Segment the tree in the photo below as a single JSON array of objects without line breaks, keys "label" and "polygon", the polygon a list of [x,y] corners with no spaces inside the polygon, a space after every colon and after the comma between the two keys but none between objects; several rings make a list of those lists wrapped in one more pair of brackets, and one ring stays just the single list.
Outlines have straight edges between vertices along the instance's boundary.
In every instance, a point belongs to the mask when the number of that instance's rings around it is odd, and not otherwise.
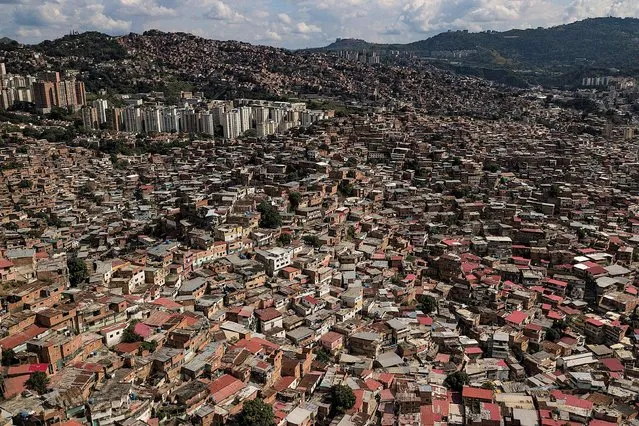
[{"label": "tree", "polygon": [[331,388],[331,392],[332,408],[337,412],[344,412],[349,409],[353,407],[356,401],[355,396],[351,388],[345,385],[336,385]]},{"label": "tree", "polygon": [[272,229],[280,227],[282,223],[282,220],[279,212],[276,207],[269,203],[263,200],[258,206],[257,210],[261,213],[260,226],[266,228]]},{"label": "tree", "polygon": [[130,325],[126,327],[123,333],[121,341],[124,343],[133,343],[138,342],[143,340],[142,336],[141,336],[135,332],[135,326],[137,322],[138,321],[133,321]]},{"label": "tree", "polygon": [[157,347],[157,342],[155,341],[149,341],[151,342],[143,341],[140,347],[144,350],[146,350],[150,352],[151,353],[155,352],[155,351]]},{"label": "tree", "polygon": [[468,385],[470,381],[468,376],[465,372],[457,371],[447,376],[444,381],[444,385],[448,388],[455,391],[462,391],[464,385]]},{"label": "tree", "polygon": [[248,129],[243,133],[242,137],[247,138],[253,138],[257,137],[257,130],[255,129]]},{"label": "tree", "polygon": [[285,246],[289,245],[291,243],[292,239],[291,235],[288,233],[282,233],[278,238],[278,243],[279,241],[280,245]]},{"label": "tree", "polygon": [[351,225],[347,230],[347,234],[350,239],[351,237],[351,239],[355,237],[356,233],[355,227]]},{"label": "tree", "polygon": [[353,195],[354,191],[354,186],[346,181],[341,181],[338,186],[338,192],[341,194],[345,197],[350,197]]},{"label": "tree", "polygon": [[316,360],[322,363],[327,364],[331,362],[331,356],[324,349],[320,349],[316,351]]},{"label": "tree", "polygon": [[20,181],[18,185],[21,188],[30,188],[32,187],[32,183],[31,181],[27,179],[24,179]]},{"label": "tree", "polygon": [[84,281],[89,276],[87,267],[84,261],[74,256],[67,259],[67,266],[69,270],[69,279],[72,286],[76,286]]},{"label": "tree", "polygon": [[557,342],[561,337],[561,333],[553,328],[549,328],[546,333],[546,339],[552,342]]},{"label": "tree", "polygon": [[262,399],[259,398],[245,402],[242,410],[238,416],[237,421],[237,426],[271,426],[275,424],[273,410],[271,405],[266,404]]},{"label": "tree", "polygon": [[422,299],[420,307],[423,312],[428,314],[429,313],[433,312],[437,307],[437,303],[435,299],[430,296],[426,296]]},{"label": "tree", "polygon": [[346,160],[345,165],[346,166],[350,168],[358,166],[357,165],[357,161],[355,157],[350,157]]},{"label": "tree", "polygon": [[49,377],[43,372],[38,371],[32,374],[26,382],[26,387],[33,390],[39,394],[43,394],[47,392],[47,387],[50,381]]},{"label": "tree", "polygon": [[291,210],[294,211],[298,208],[299,205],[301,200],[301,194],[298,192],[293,192],[289,194],[289,202],[291,206]]},{"label": "tree", "polygon": [[488,171],[492,173],[494,173],[498,171],[499,170],[499,166],[497,164],[493,163],[486,163],[485,165],[484,163],[483,169],[484,171]]},{"label": "tree", "polygon": [[306,235],[302,237],[302,240],[307,244],[315,248],[318,248],[322,246],[322,243],[318,236],[314,235]]},{"label": "tree", "polygon": [[18,363],[18,360],[13,349],[2,350],[2,358],[1,362],[2,366],[7,366],[14,365]]}]

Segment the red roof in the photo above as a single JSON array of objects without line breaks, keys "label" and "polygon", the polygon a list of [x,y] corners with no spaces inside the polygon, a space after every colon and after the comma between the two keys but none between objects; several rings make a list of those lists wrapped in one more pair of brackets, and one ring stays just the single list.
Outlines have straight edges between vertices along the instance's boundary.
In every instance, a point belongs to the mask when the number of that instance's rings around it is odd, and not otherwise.
[{"label": "red roof", "polygon": [[520,325],[521,324],[528,318],[528,316],[525,312],[519,311],[514,311],[506,317],[505,318],[506,321],[516,324]]},{"label": "red roof", "polygon": [[39,372],[47,372],[50,364],[42,363],[37,364],[28,364],[13,366],[8,366],[6,374],[8,376],[17,376]]},{"label": "red roof", "polygon": [[622,372],[626,369],[625,368],[618,358],[608,358],[604,359],[599,360],[603,366],[609,371],[614,372]]},{"label": "red roof", "polygon": [[282,315],[277,309],[273,308],[265,308],[267,309],[256,310],[255,313],[258,318],[262,321],[268,321],[272,320],[276,318],[282,317]]},{"label": "red roof", "polygon": [[0,258],[0,269],[10,268],[10,267],[14,266],[14,263],[6,259],[2,258]]},{"label": "red roof", "polygon": [[600,275],[608,273],[608,271],[604,268],[598,265],[597,266],[593,266],[588,268],[587,271],[589,274],[594,275]]},{"label": "red roof", "polygon": [[142,337],[142,338],[146,338],[152,335],[153,333],[153,329],[144,323],[139,322],[135,325],[134,329],[134,333]]},{"label": "red roof", "polygon": [[242,339],[237,342],[233,347],[239,348],[243,348],[254,354],[256,354],[264,350],[275,350],[279,349],[279,345],[273,343],[264,339],[253,337],[249,339]]},{"label": "red roof", "polygon": [[476,347],[470,347],[465,349],[465,354],[482,354],[483,352],[480,348]]},{"label": "red roof", "polygon": [[380,401],[393,401],[395,398],[391,390],[389,389],[385,389],[380,392]]},{"label": "red roof", "polygon": [[589,426],[616,426],[617,424],[618,423],[609,422],[602,420],[592,420],[589,424]]},{"label": "red roof", "polygon": [[279,379],[273,386],[273,387],[277,392],[281,392],[290,387],[291,385],[296,379],[294,376],[284,376]]},{"label": "red roof", "polygon": [[218,403],[226,399],[232,395],[236,393],[244,387],[244,383],[243,382],[228,374],[225,374],[212,382],[209,386],[209,390],[213,398],[214,402]]},{"label": "red roof", "polygon": [[372,379],[368,379],[364,382],[366,386],[370,391],[375,391],[381,388],[383,388],[383,385],[377,381]]},{"label": "red roof", "polygon": [[597,327],[600,327],[604,325],[605,324],[601,321],[593,318],[588,318],[586,321],[586,323],[588,323]]},{"label": "red roof", "polygon": [[179,309],[183,307],[182,305],[170,299],[166,298],[158,298],[151,303],[155,305],[161,306],[168,309]]},{"label": "red roof", "polygon": [[433,322],[433,320],[431,317],[427,316],[426,316],[421,315],[417,316],[418,323],[421,325],[430,326],[432,326]]},{"label": "red roof", "polygon": [[487,412],[491,415],[489,420],[494,421],[499,421],[502,419],[501,410],[500,406],[498,404],[488,403],[482,403],[482,410],[483,412]]},{"label": "red roof", "polygon": [[0,340],[0,346],[4,349],[13,349],[23,344],[29,340],[43,333],[49,329],[42,327],[33,324],[28,326],[22,331],[6,337]]},{"label": "red roof", "polygon": [[351,409],[346,412],[348,413],[355,413],[359,412],[362,408],[363,404],[363,400],[364,390],[360,389],[356,389],[352,391],[355,396],[355,403]]},{"label": "red roof", "polygon": [[124,354],[128,354],[137,352],[142,343],[143,342],[134,342],[130,343],[120,343],[115,346],[115,350],[117,353]]},{"label": "red roof", "polygon": [[493,397],[493,391],[489,389],[477,388],[476,387],[464,386],[462,392],[462,398],[477,399],[485,401],[491,401],[492,403]]},{"label": "red roof", "polygon": [[3,383],[4,391],[4,398],[8,399],[14,396],[21,394],[26,388],[26,383],[30,377],[30,375],[24,375],[20,376],[14,377],[9,377],[5,378]]},{"label": "red roof", "polygon": [[391,385],[394,379],[394,375],[391,373],[381,373],[377,376],[377,380],[384,384],[387,388]]},{"label": "red roof", "polygon": [[422,405],[420,409],[420,424],[424,426],[433,426],[434,424],[433,407],[432,405]]},{"label": "red roof", "polygon": [[546,283],[561,287],[565,287],[569,284],[568,283],[563,281],[557,280],[551,278],[547,278],[545,281]]},{"label": "red roof", "polygon": [[343,339],[343,335],[339,333],[331,331],[330,331],[320,337],[320,341],[324,342],[325,343],[333,343],[339,341]]},{"label": "red roof", "polygon": [[304,300],[313,305],[314,305],[318,304],[318,300],[310,295],[303,298],[303,300]]}]

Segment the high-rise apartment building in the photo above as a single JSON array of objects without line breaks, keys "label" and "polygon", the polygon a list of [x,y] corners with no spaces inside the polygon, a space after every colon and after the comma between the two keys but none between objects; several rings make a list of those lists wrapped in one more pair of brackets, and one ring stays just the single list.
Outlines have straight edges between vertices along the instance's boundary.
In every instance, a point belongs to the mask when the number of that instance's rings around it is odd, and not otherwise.
[{"label": "high-rise apartment building", "polygon": [[213,113],[209,111],[201,112],[200,119],[200,125],[201,133],[213,136],[215,127],[213,117]]},{"label": "high-rise apartment building", "polygon": [[269,109],[265,107],[260,106],[257,106],[253,107],[253,115],[255,119],[256,125],[262,124],[269,120]]},{"label": "high-rise apartment building", "polygon": [[199,133],[199,114],[194,110],[190,109],[186,109],[182,111],[182,118],[181,122],[182,126],[181,131],[184,133]]},{"label": "high-rise apartment building", "polygon": [[57,83],[59,104],[57,106],[64,108],[68,108],[74,110],[76,109],[78,105],[77,100],[75,88],[75,80],[64,80]]},{"label": "high-rise apartment building", "polygon": [[106,111],[108,107],[108,101],[103,99],[98,99],[94,101],[93,100],[92,105],[95,109],[96,108],[98,116],[98,121],[100,125],[106,122],[107,120],[106,115]]},{"label": "high-rise apartment building", "polygon": [[84,82],[80,81],[75,81],[76,103],[79,106],[83,106],[87,104],[86,97],[86,93],[85,86]]},{"label": "high-rise apartment building", "polygon": [[57,83],[49,81],[40,81],[33,84],[32,88],[34,101],[37,110],[42,113],[49,113],[53,107],[58,106],[60,104],[58,96]]},{"label": "high-rise apartment building", "polygon": [[163,131],[163,119],[160,110],[156,107],[145,109],[143,113],[144,129],[147,133],[151,132],[155,132],[159,133]]},{"label": "high-rise apartment building", "polygon": [[238,137],[241,133],[240,112],[236,109],[231,111],[224,114],[222,126],[223,126],[224,138],[231,139]]},{"label": "high-rise apartment building", "polygon": [[141,133],[143,130],[142,120],[142,116],[140,108],[134,107],[128,107],[123,110],[122,116],[124,127],[127,132],[136,133]]},{"label": "high-rise apartment building", "polygon": [[175,106],[168,106],[170,107],[165,107],[162,113],[163,124],[163,128],[165,132],[178,132],[180,129],[180,116]]},{"label": "high-rise apartment building", "polygon": [[240,134],[244,133],[251,128],[252,120],[251,116],[252,111],[251,107],[244,106],[239,108],[240,120]]},{"label": "high-rise apartment building", "polygon": [[110,130],[119,131],[123,130],[122,114],[122,110],[119,108],[109,108],[105,111],[106,121],[105,119],[106,124],[106,128]]},{"label": "high-rise apartment building", "polygon": [[99,129],[98,115],[97,108],[93,107],[87,107],[82,108],[81,113],[84,128],[88,130],[95,130]]}]

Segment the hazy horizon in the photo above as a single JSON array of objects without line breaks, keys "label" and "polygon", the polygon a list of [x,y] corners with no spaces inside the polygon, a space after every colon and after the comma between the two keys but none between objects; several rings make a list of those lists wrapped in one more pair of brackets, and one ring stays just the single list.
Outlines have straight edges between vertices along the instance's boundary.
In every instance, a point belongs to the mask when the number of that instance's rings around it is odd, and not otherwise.
[{"label": "hazy horizon", "polygon": [[131,32],[140,33],[152,29],[187,32],[211,39],[241,41],[293,49],[324,46],[340,38],[355,38],[380,43],[406,43],[424,39],[449,30],[466,30],[473,31],[521,29],[554,26],[594,17],[639,17],[639,3],[635,0],[364,0],[330,0],[318,1],[298,0],[233,0],[102,0],[0,0],[0,7],[6,10],[11,19],[0,25],[0,37],[6,37],[28,44],[61,37],[72,31],[98,31],[113,35],[122,35]]}]

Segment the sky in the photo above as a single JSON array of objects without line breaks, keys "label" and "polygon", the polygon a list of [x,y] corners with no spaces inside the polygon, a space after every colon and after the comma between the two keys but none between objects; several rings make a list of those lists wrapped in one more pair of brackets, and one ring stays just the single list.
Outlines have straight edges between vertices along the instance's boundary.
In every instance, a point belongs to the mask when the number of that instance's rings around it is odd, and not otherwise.
[{"label": "sky", "polygon": [[6,36],[24,43],[33,43],[60,37],[71,30],[80,31],[93,30],[118,35],[153,29],[188,32],[211,39],[228,40],[233,39],[294,49],[325,46],[339,38],[359,38],[374,42],[404,43],[424,39],[444,31],[463,29],[474,31],[553,26],[586,18],[604,16],[639,17],[639,0],[0,0],[0,37]]}]

